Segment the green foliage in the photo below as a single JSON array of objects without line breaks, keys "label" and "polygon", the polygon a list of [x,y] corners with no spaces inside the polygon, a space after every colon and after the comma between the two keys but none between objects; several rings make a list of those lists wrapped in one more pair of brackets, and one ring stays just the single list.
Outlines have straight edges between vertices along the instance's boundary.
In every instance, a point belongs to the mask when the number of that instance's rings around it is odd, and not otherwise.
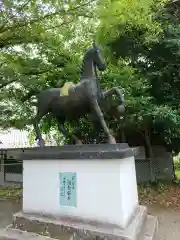
[{"label": "green foliage", "polygon": [[[131,1],[131,6],[128,5],[130,1],[107,1],[108,8],[101,10],[107,14],[117,13],[116,19],[112,17],[109,21],[101,20],[101,24],[99,30],[99,37],[100,41],[107,44],[107,52],[111,55],[111,60],[116,67],[110,75],[112,75],[108,81],[124,87],[127,109],[125,119],[126,126],[133,131],[139,131],[144,135],[144,129],[151,129],[151,134],[160,135],[163,145],[164,141],[176,151],[178,151],[178,142],[180,130],[179,105],[180,96],[179,85],[179,40],[179,18],[174,19],[174,11],[177,13],[180,8],[178,4],[173,8],[170,2],[162,1]],[[117,79],[119,73],[119,81],[114,82],[112,79]],[[123,65],[119,67],[119,59]],[[126,73],[124,76],[122,73],[124,68]],[[124,11],[127,7],[128,11]],[[126,87],[123,83],[127,83]]]},{"label": "green foliage", "polygon": [[[76,1],[69,1],[66,3],[63,1],[41,1],[41,4],[38,0],[28,1],[30,0],[12,1],[6,0],[1,4],[0,29],[0,102],[1,114],[0,118],[1,128],[15,127],[20,128],[24,128],[27,124],[31,124],[31,120],[35,113],[35,98],[30,96],[38,91],[48,87],[59,87],[66,81],[72,81],[77,82],[79,77],[79,68],[81,51],[86,47],[86,39],[79,39],[85,30],[88,39],[93,33],[93,27],[92,22],[87,15],[93,17],[93,1],[86,1],[82,0]],[[42,124],[42,130],[47,133],[49,126],[46,119]],[[23,98],[31,98],[25,103],[21,103]],[[85,21],[90,24],[81,24]]]},{"label": "green foliage", "polygon": [[[115,40],[121,36],[125,36],[127,32],[132,31],[130,30],[135,29],[138,31],[143,31],[142,37],[147,41],[151,40],[157,37],[157,34],[162,30],[158,22],[154,20],[155,13],[158,11],[161,9],[166,1],[162,0],[148,0],[150,1],[142,0],[118,0],[112,1],[106,0],[108,1],[100,0],[99,12],[100,18],[99,35],[100,41],[107,43]],[[132,32],[136,35],[136,31]],[[108,22],[107,20],[108,17]]]},{"label": "green foliage", "polygon": [[[0,102],[1,114],[0,118],[1,128],[16,127],[21,129],[30,124],[35,112],[35,92],[48,87],[59,87],[66,81],[78,82],[81,59],[85,49],[89,47],[94,37],[103,44],[104,55],[109,64],[108,70],[100,75],[102,89],[108,89],[114,86],[121,88],[125,95],[126,103],[126,113],[123,121],[112,119],[110,114],[119,99],[109,99],[109,104],[103,107],[104,114],[114,132],[117,136],[122,128],[128,132],[138,131],[144,136],[146,129],[150,130],[152,135],[157,133],[174,151],[178,149],[180,130],[179,103],[180,99],[179,82],[180,43],[179,12],[180,7],[174,7],[169,1],[159,0],[118,0],[112,1],[108,0],[90,1],[81,0],[75,1],[46,1],[30,0],[11,1],[7,0],[2,2],[0,21]],[[80,125],[78,121],[67,125],[70,130],[73,128],[77,134],[87,142],[98,137],[91,123],[85,119],[80,119]],[[49,129],[60,145],[64,138],[58,134],[56,123],[53,119],[44,118],[41,125],[41,129],[48,137]],[[104,135],[101,133],[97,141],[104,141]],[[22,104],[22,99],[29,100]]]}]

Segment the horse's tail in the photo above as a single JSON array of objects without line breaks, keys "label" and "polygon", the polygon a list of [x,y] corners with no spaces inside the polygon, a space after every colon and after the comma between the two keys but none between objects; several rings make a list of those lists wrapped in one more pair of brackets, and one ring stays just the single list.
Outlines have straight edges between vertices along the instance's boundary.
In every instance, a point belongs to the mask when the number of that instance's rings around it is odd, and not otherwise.
[{"label": "horse's tail", "polygon": [[41,90],[35,89],[33,89],[29,91],[26,95],[21,98],[21,101],[24,102],[31,98],[31,97],[36,95],[40,93]]}]

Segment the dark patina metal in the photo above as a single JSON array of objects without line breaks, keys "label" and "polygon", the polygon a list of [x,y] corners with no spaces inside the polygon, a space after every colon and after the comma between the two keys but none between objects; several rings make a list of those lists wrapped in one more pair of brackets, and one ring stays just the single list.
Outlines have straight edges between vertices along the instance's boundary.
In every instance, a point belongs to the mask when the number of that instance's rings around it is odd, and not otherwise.
[{"label": "dark patina metal", "polygon": [[116,143],[115,139],[111,133],[105,121],[101,108],[101,104],[107,101],[108,97],[114,94],[119,97],[119,105],[117,106],[117,110],[121,115],[124,111],[124,98],[120,88],[114,87],[109,90],[104,92],[100,89],[100,85],[99,80],[97,74],[97,70],[102,71],[106,70],[106,65],[101,55],[100,50],[97,45],[93,42],[93,47],[87,50],[84,56],[82,65],[82,69],[79,83],[68,89],[68,95],[64,96],[60,95],[60,88],[52,88],[43,90],[37,97],[37,114],[33,122],[37,138],[40,146],[44,146],[45,144],[40,131],[39,127],[39,123],[43,116],[50,112],[58,121],[59,131],[66,137],[70,137],[74,140],[76,144],[83,144],[74,134],[70,133],[65,129],[64,125],[65,121],[69,121],[79,118],[88,114],[95,115],[108,138],[108,142],[112,144]]},{"label": "dark patina metal", "polygon": [[97,144],[77,145],[66,145],[59,147],[48,147],[41,149],[43,148],[28,148],[24,149],[19,157],[23,160],[42,160],[40,159],[46,160],[44,159],[51,160],[62,160],[60,159],[67,160],[72,160],[99,159],[122,159],[133,156],[137,154],[138,148],[130,148],[127,144],[123,143],[125,144],[101,144],[95,145]]}]

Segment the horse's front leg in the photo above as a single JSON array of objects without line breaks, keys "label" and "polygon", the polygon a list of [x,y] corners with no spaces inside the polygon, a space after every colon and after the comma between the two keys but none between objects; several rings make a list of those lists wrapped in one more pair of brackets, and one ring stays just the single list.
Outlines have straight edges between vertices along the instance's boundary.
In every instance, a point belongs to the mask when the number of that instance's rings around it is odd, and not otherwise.
[{"label": "horse's front leg", "polygon": [[98,101],[97,100],[93,100],[92,105],[93,109],[98,117],[99,119],[99,121],[105,133],[108,137],[108,142],[111,144],[116,144],[116,140],[115,139],[108,128],[106,123],[102,112],[98,104]]},{"label": "horse's front leg", "polygon": [[36,140],[38,140],[38,144],[40,147],[44,147],[45,145],[45,141],[43,140],[41,132],[40,133],[39,123],[42,117],[45,115],[44,112],[42,112],[38,110],[37,113],[37,114],[33,121],[33,124],[36,135]]},{"label": "horse's front leg", "polygon": [[115,94],[119,97],[120,101],[120,103],[118,107],[117,108],[118,112],[120,113],[124,113],[125,109],[124,104],[124,97],[122,92],[119,88],[115,87],[112,88],[103,93],[103,97],[106,98],[113,95],[114,94]]}]

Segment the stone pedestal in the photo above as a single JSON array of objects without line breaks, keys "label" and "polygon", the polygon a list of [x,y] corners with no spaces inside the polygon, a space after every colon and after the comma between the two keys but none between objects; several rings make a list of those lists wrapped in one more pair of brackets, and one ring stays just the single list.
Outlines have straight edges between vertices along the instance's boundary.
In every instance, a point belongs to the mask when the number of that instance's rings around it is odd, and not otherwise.
[{"label": "stone pedestal", "polygon": [[13,220],[13,228],[25,231],[32,232],[58,239],[63,239],[63,236],[69,239],[73,237],[92,238],[96,237],[100,239],[105,238],[112,239],[117,239],[138,240],[143,239],[147,232],[144,227],[149,222],[153,223],[151,229],[151,235],[149,232],[149,237],[154,235],[156,223],[156,219],[152,217],[147,217],[147,213],[146,208],[138,206],[138,198],[134,158],[135,149],[129,148],[127,144],[117,144],[115,145],[103,144],[101,145],[90,145],[74,146],[52,147],[29,149],[25,149],[22,155],[23,163],[23,207],[22,212],[16,213]]},{"label": "stone pedestal", "polygon": [[[43,156],[38,158],[40,159],[24,160],[23,165],[23,213],[31,213],[49,215],[74,217],[83,220],[96,221],[118,225],[120,227],[125,228],[127,225],[138,204],[138,197],[136,181],[134,158],[132,155],[132,151],[130,148],[128,153],[122,151],[118,153],[118,158],[112,159],[113,151],[111,153],[108,159],[103,159],[99,156],[93,157],[93,153],[89,155],[89,158],[84,158],[70,159],[70,156],[65,159],[43,159]],[[83,155],[85,150],[81,150]]]}]

